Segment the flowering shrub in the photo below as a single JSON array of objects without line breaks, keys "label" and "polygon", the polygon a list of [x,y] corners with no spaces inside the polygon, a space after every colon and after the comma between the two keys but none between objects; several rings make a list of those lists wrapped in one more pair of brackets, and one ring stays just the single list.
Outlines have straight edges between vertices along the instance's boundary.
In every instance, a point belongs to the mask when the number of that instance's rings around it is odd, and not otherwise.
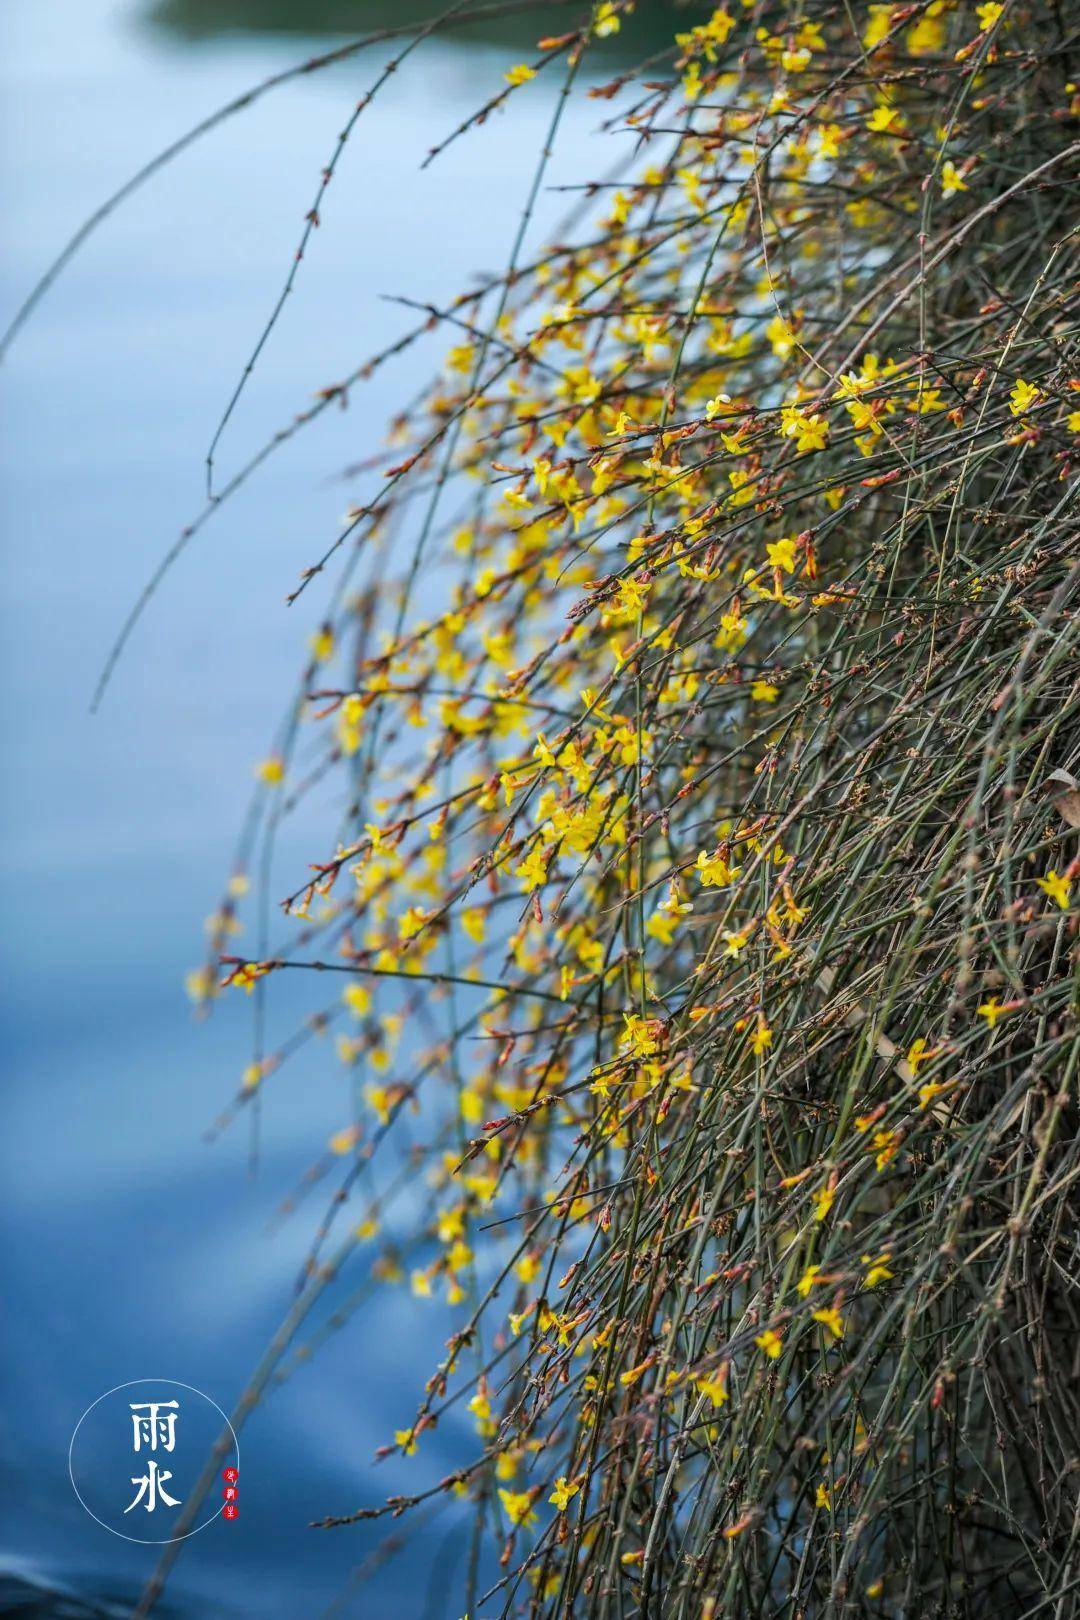
[{"label": "flowering shrub", "polygon": [[[477,1549],[459,1607],[472,1615],[1065,1614],[1076,1595],[1076,1095],[1077,829],[1080,384],[1077,362],[1078,19],[1045,3],[727,4],[680,15],[670,54],[589,93],[635,141],[618,177],[589,188],[589,211],[535,258],[519,244],[508,270],[438,314],[452,345],[433,388],[395,427],[394,466],[297,588],[337,567],[332,600],[273,754],[195,994],[270,993],[280,974],[318,969],[319,1011],[284,1051],[256,1052],[235,1102],[251,1107],[311,1034],[328,1032],[362,1102],[334,1139],[353,1228],[332,1250],[326,1233],[277,1351],[359,1246],[386,1287],[412,1287],[418,1311],[453,1307],[446,1358],[385,1440],[416,1468],[416,1496],[339,1512],[327,1526],[393,1513],[446,1492],[475,1517]],[[347,784],[348,810],[284,904],[286,943],[243,956],[234,937],[259,829],[334,773]],[[556,110],[628,8],[617,0],[508,71],[498,102],[561,74]],[[422,1223],[390,1241],[393,1193],[365,1205],[363,1172],[413,1132],[402,1188],[427,1187]],[[446,1480],[425,1469],[425,1437],[450,1406],[474,1419],[475,1454]]]}]

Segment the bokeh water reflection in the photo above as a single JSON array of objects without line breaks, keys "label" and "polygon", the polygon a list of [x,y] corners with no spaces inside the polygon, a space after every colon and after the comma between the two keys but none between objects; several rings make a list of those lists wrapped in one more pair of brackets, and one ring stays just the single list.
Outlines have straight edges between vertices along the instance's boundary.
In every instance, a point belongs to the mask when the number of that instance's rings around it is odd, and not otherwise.
[{"label": "bokeh water reflection", "polygon": [[[320,606],[316,595],[290,613],[282,599],[357,493],[333,474],[378,444],[382,424],[428,375],[433,350],[417,348],[288,448],[196,542],[135,637],[102,713],[91,720],[87,703],[110,639],[154,560],[201,501],[205,441],[283,276],[317,178],[346,112],[376,71],[364,60],[287,87],[190,152],[112,220],[42,306],[0,377],[2,393],[3,652],[4,1092],[3,1580],[0,1612],[13,1612],[16,1576],[128,1607],[152,1563],[148,1550],[111,1538],[82,1512],[66,1478],[66,1446],[79,1415],[101,1392],[129,1378],[178,1378],[230,1407],[287,1304],[323,1200],[268,1235],[271,1215],[343,1120],[343,1074],[317,1046],[266,1098],[259,1179],[246,1176],[247,1135],[235,1131],[209,1150],[199,1140],[248,1058],[243,1016],[193,1025],[180,986],[228,862],[253,760],[262,755]],[[417,166],[428,147],[501,83],[506,51],[470,38],[467,50],[432,42],[390,85],[348,153],[299,285],[221,454],[234,465],[314,395],[406,326],[407,314],[378,296],[390,290],[437,301],[504,260],[551,106],[543,83],[424,176]],[[387,1293],[269,1398],[244,1433],[243,1511],[235,1525],[215,1524],[185,1552],[161,1613],[292,1619],[323,1614],[444,1616],[462,1544],[455,1524],[432,1518],[404,1556],[355,1581],[374,1534],[310,1531],[307,1521],[416,1485],[418,1460],[371,1466],[372,1449],[413,1412],[413,1394],[451,1330],[449,1316]],[[74,224],[145,157],[238,90],[294,60],[299,42],[228,28],[186,46],[180,4],[135,9],[107,0],[11,0],[1,22],[5,316]],[[553,178],[577,177],[605,104],[579,102],[567,116]],[[329,833],[307,822],[286,828],[279,870],[294,875]],[[427,1447],[423,1477],[435,1478],[461,1456],[463,1431],[447,1420]],[[287,986],[273,1000],[274,1025],[285,1029],[309,1004]],[[25,1612],[77,1614],[53,1596]],[[362,1278],[346,1275],[331,1306]]]}]

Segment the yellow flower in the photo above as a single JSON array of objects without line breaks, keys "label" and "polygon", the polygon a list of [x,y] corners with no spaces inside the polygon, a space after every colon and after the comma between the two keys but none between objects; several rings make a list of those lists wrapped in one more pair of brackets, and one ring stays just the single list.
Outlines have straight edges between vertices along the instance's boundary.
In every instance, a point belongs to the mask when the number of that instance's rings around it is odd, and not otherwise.
[{"label": "yellow flower", "polygon": [[829,1490],[824,1483],[820,1482],[816,1486],[815,1501],[815,1507],[831,1512],[832,1510],[831,1498]]},{"label": "yellow flower", "polygon": [[649,585],[640,579],[630,578],[620,581],[618,589],[617,607],[619,612],[629,617],[636,617],[642,610],[649,594]]},{"label": "yellow flower", "polygon": [[461,914],[460,921],[463,931],[469,939],[478,944],[483,942],[485,935],[485,919],[483,911],[477,907],[466,908]]},{"label": "yellow flower", "polygon": [[861,1262],[868,1268],[864,1278],[864,1285],[869,1288],[875,1287],[879,1282],[892,1279],[894,1274],[888,1268],[888,1263],[891,1257],[888,1252],[883,1252],[875,1258],[868,1254],[861,1255]]},{"label": "yellow flower", "polygon": [[910,31],[907,38],[908,48],[915,56],[932,54],[941,49],[945,39],[945,28],[937,13],[944,8],[940,0],[932,0],[928,9]]},{"label": "yellow flower", "polygon": [[580,1488],[578,1484],[568,1482],[565,1476],[560,1476],[555,1482],[553,1490],[548,1500],[560,1512],[564,1512],[570,1501],[578,1492]]},{"label": "yellow flower", "polygon": [[826,449],[828,441],[828,423],[824,416],[806,412],[795,406],[784,406],[781,410],[781,436],[795,439],[797,452],[804,453]]},{"label": "yellow flower", "polygon": [[593,25],[593,31],[597,38],[604,38],[613,35],[621,29],[621,21],[615,6],[606,0],[597,9]]},{"label": "yellow flower", "polygon": [[535,70],[524,63],[513,66],[505,73],[504,78],[509,85],[515,87],[527,82],[535,77]]},{"label": "yellow flower", "polygon": [[483,1421],[489,1420],[491,1415],[490,1401],[485,1391],[480,1390],[470,1400],[468,1404],[469,1408],[477,1418]]},{"label": "yellow flower", "polygon": [[875,1130],[872,1140],[872,1149],[875,1153],[875,1160],[877,1171],[883,1171],[895,1156],[900,1144],[900,1134],[893,1130]]},{"label": "yellow flower", "polygon": [[285,773],[284,764],[280,757],[272,756],[260,762],[256,768],[256,774],[263,783],[273,786],[279,785],[283,781]]},{"label": "yellow flower", "polygon": [[624,1014],[624,1032],[620,1042],[621,1047],[628,1049],[635,1057],[648,1058],[654,1056],[658,1050],[658,1043],[649,1021],[633,1014]]},{"label": "yellow flower", "polygon": [[767,1329],[755,1338],[755,1344],[771,1359],[775,1360],[780,1356],[782,1348],[782,1339],[773,1329]]},{"label": "yellow flower", "polygon": [[827,1217],[835,1199],[835,1191],[830,1187],[818,1189],[814,1197],[814,1220],[822,1223]]},{"label": "yellow flower", "polygon": [[949,1089],[949,1084],[935,1081],[929,1081],[918,1088],[919,1106],[924,1110],[930,1105],[937,1096]]},{"label": "yellow flower", "polygon": [[844,1327],[842,1318],[839,1311],[836,1307],[827,1307],[816,1310],[812,1313],[813,1320],[823,1325],[838,1341],[844,1334]]},{"label": "yellow flower", "polygon": [[879,4],[869,6],[870,15],[868,25],[863,36],[864,45],[869,52],[890,33],[890,18],[894,7],[890,4]]},{"label": "yellow flower", "polygon": [[375,1113],[380,1124],[384,1125],[388,1124],[391,1116],[391,1101],[389,1093],[383,1086],[370,1085],[365,1088],[365,1100]]},{"label": "yellow flower", "polygon": [[191,1000],[197,1003],[201,1003],[213,998],[218,992],[219,987],[216,975],[212,968],[205,966],[189,971],[185,976],[184,983],[186,992]]},{"label": "yellow flower", "polygon": [[353,982],[345,987],[342,994],[342,999],[346,1006],[358,1017],[363,1017],[371,1008],[371,992],[364,986]]},{"label": "yellow flower", "polygon": [[828,441],[828,425],[826,419],[819,414],[806,416],[796,434],[796,448],[799,454],[826,449]]},{"label": "yellow flower", "polygon": [[529,892],[541,887],[546,880],[547,870],[546,851],[542,848],[536,846],[515,869],[515,875],[521,879],[524,891]]},{"label": "yellow flower", "polygon": [[475,1091],[465,1086],[460,1093],[459,1102],[459,1107],[462,1118],[469,1124],[477,1124],[484,1118],[485,1106],[483,1098]]},{"label": "yellow flower", "polygon": [[902,127],[903,121],[899,109],[884,102],[879,102],[868,116],[866,120],[866,127],[872,133],[885,133],[895,128],[898,132]]},{"label": "yellow flower", "polygon": [[428,915],[422,907],[414,906],[408,908],[399,919],[398,924],[399,940],[404,943],[417,936],[423,929],[428,919]]},{"label": "yellow flower", "polygon": [[745,931],[724,931],[723,936],[725,943],[725,956],[733,958],[737,957],[739,953],[748,944],[749,934]]},{"label": "yellow flower", "polygon": [[773,1042],[773,1030],[765,1023],[760,1020],[750,1037],[750,1044],[755,1055],[761,1055]]},{"label": "yellow flower", "polygon": [[509,1519],[513,1525],[527,1527],[536,1522],[538,1516],[532,1509],[532,1493],[528,1491],[522,1492],[513,1492],[500,1487],[498,1494]]},{"label": "yellow flower", "polygon": [[1004,5],[994,0],[986,0],[986,3],[981,4],[976,7],[976,12],[982,32],[990,31],[1004,12]]},{"label": "yellow flower", "polygon": [[1010,399],[1010,411],[1015,417],[1027,412],[1040,396],[1041,391],[1037,386],[1022,379],[1017,379],[1011,392]]},{"label": "yellow flower", "polygon": [[637,1383],[652,1364],[652,1358],[647,1358],[646,1360],[620,1374],[620,1384],[625,1387],[632,1387]]},{"label": "yellow flower", "polygon": [[913,1073],[917,1072],[918,1067],[921,1063],[932,1061],[939,1053],[939,1049],[929,1047],[925,1038],[919,1037],[909,1048],[906,1056],[906,1060]]},{"label": "yellow flower", "polygon": [[802,1277],[796,1285],[797,1290],[801,1297],[805,1298],[818,1279],[821,1269],[820,1265],[811,1265],[806,1268]]},{"label": "yellow flower", "polygon": [[751,685],[751,696],[754,700],[772,703],[778,698],[781,689],[775,685],[762,679],[757,679]]},{"label": "yellow flower", "polygon": [[766,329],[766,335],[774,353],[779,359],[786,359],[791,353],[796,341],[795,335],[789,322],[777,313],[770,321]]},{"label": "yellow flower", "polygon": [[942,166],[940,179],[943,195],[947,196],[956,192],[965,191],[969,188],[952,160],[946,160]]},{"label": "yellow flower", "polygon": [[369,822],[364,825],[371,847],[372,854],[391,847],[387,839],[387,834],[374,823]]},{"label": "yellow flower", "polygon": [[395,1443],[402,1451],[405,1456],[410,1456],[416,1453],[417,1446],[414,1429],[403,1429],[394,1431]]},{"label": "yellow flower", "polygon": [[790,538],[783,538],[775,542],[767,543],[766,549],[770,565],[776,568],[780,568],[789,573],[793,572],[795,564],[795,541]]},{"label": "yellow flower", "polygon": [[701,94],[703,87],[699,62],[693,61],[689,65],[681,80],[684,97],[688,101],[696,100]]},{"label": "yellow flower", "polygon": [[726,1387],[726,1369],[721,1367],[715,1375],[697,1377],[693,1381],[696,1389],[710,1400],[714,1408],[718,1409],[726,1403],[729,1397]]},{"label": "yellow flower", "polygon": [[755,499],[757,492],[757,482],[749,472],[737,466],[728,475],[728,480],[732,488],[732,494],[729,498],[733,505],[740,506],[747,504]]},{"label": "yellow flower", "polygon": [[1037,885],[1064,911],[1069,905],[1072,884],[1069,879],[1057,873],[1052,867],[1043,878],[1036,879]]},{"label": "yellow flower", "polygon": [[732,869],[718,851],[711,855],[702,849],[698,854],[695,866],[699,881],[705,887],[713,886],[720,887],[727,885],[738,875],[738,869]]},{"label": "yellow flower", "polygon": [[251,994],[255,982],[270,971],[270,966],[256,962],[247,962],[235,969],[230,978],[231,985],[243,989],[246,994]]},{"label": "yellow flower", "polygon": [[977,1007],[977,1013],[986,1019],[989,1029],[993,1030],[997,1021],[1003,1016],[1006,1010],[997,997],[992,997]]},{"label": "yellow flower", "polygon": [[540,1270],[540,1259],[536,1253],[525,1253],[514,1267],[515,1273],[520,1281],[527,1284],[534,1280]]},{"label": "yellow flower", "polygon": [[[661,944],[670,945],[679,920],[678,915],[665,910],[660,909],[649,918],[646,924],[646,932],[649,937],[657,939]],[[564,994],[562,999],[567,999]]]}]

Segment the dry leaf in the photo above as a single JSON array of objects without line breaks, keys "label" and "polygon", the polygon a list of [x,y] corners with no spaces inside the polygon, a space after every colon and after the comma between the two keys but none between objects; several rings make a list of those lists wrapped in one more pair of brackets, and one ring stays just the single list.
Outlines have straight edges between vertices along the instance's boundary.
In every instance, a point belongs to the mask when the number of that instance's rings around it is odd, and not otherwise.
[{"label": "dry leaf", "polygon": [[1080,828],[1080,783],[1068,772],[1060,768],[1052,771],[1046,779],[1044,786],[1053,787],[1052,802],[1064,820],[1073,828]]}]

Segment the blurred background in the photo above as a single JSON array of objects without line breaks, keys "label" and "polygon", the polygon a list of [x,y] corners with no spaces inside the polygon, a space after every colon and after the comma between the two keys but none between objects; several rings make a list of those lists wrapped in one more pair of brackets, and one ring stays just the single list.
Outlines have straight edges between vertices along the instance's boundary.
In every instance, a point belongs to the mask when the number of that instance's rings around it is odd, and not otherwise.
[{"label": "blurred background", "polygon": [[[198,144],[138,193],[93,239],[44,302],[0,371],[4,781],[2,791],[4,1092],[0,1612],[42,1616],[127,1614],[153,1563],[153,1550],[112,1537],[82,1511],[67,1478],[67,1446],[81,1413],[108,1388],[134,1378],[179,1379],[230,1410],[286,1308],[329,1189],[325,1182],[283,1223],[274,1214],[348,1117],[346,1073],[317,1042],[265,1092],[259,1175],[248,1175],[245,1122],[210,1147],[201,1139],[249,1061],[249,1007],[232,1005],[195,1024],[181,984],[202,955],[202,918],[217,903],[251,785],[320,614],[317,590],[289,611],[283,599],[362,490],[339,470],[381,446],[385,422],[426,380],[444,344],[416,346],[286,447],[198,537],[139,626],[98,716],[88,706],[110,642],[156,560],[202,503],[206,443],[282,282],[335,135],[385,58],[373,53],[285,86]],[[425,43],[362,119],[331,189],[297,287],[218,454],[223,478],[326,387],[412,324],[386,292],[439,302],[505,261],[560,81],[544,74],[423,174],[422,156],[486,98],[542,32],[569,27],[576,13],[560,9]],[[435,1517],[417,1528],[403,1557],[364,1564],[381,1535],[371,1530],[312,1531],[307,1522],[431,1483],[473,1449],[471,1425],[447,1419],[418,1458],[372,1464],[373,1449],[409,1420],[453,1323],[447,1309],[387,1288],[257,1410],[243,1437],[242,1515],[232,1526],[219,1520],[187,1546],[159,1612],[180,1616],[453,1615],[467,1546],[460,1525]],[[8,0],[0,22],[4,322],[80,220],[149,156],[238,92],[349,33],[433,12],[427,1],[335,0]],[[626,149],[627,134],[594,149],[609,103],[579,95],[563,121],[552,181],[599,174]],[[277,894],[294,885],[336,829],[312,811],[282,833]],[[596,58],[604,77],[664,40],[656,6]],[[271,998],[272,1041],[312,1005],[288,983]],[[360,1258],[327,1298],[317,1323],[362,1283],[368,1261]],[[566,199],[545,198],[536,229],[560,216]]]}]

